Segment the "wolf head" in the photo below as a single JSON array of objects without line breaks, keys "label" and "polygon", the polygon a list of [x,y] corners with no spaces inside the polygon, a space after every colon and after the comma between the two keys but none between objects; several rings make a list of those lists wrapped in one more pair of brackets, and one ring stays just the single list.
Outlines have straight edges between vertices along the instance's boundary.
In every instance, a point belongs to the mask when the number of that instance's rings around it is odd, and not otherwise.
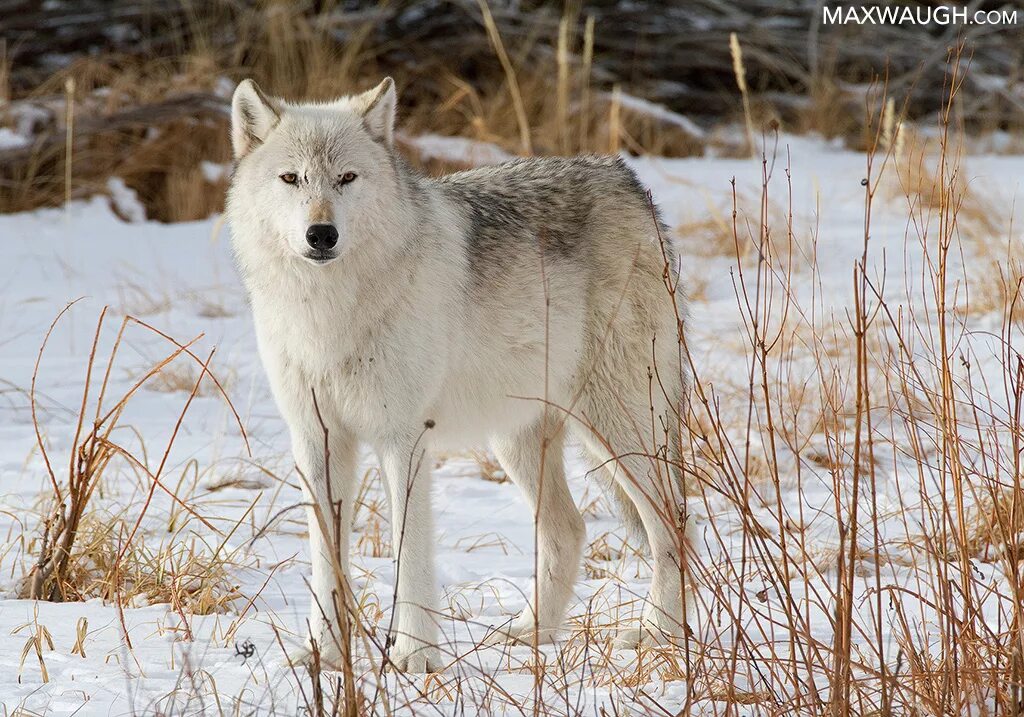
[{"label": "wolf head", "polygon": [[266,96],[252,80],[245,80],[237,86],[232,99],[232,143],[237,165],[230,190],[228,211],[235,229],[236,248],[242,253],[256,242],[262,254],[284,252],[293,259],[321,266],[340,257],[385,215],[400,191],[392,151],[396,98],[394,82],[389,77],[371,91],[323,103],[295,104]]}]

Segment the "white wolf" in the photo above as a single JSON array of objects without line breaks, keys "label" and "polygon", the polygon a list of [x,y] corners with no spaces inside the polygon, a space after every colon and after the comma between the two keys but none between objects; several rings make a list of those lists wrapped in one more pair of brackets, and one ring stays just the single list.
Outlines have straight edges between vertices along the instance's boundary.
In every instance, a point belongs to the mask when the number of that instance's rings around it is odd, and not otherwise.
[{"label": "white wolf", "polygon": [[563,476],[563,435],[571,428],[610,483],[627,518],[642,528],[653,553],[653,576],[644,619],[619,636],[627,645],[681,635],[684,620],[685,542],[678,512],[681,485],[672,459],[687,378],[685,356],[677,338],[681,308],[665,288],[666,261],[650,199],[630,169],[615,157],[527,159],[431,179],[408,168],[392,146],[397,93],[389,77],[372,91],[326,103],[295,104],[268,97],[247,79],[233,93],[232,140],[237,161],[227,207],[239,269],[249,292],[261,357],[288,428],[306,492],[312,559],[312,635],[327,662],[340,659],[337,588],[346,585],[357,443],[369,443],[380,460],[391,507],[397,578],[394,639],[389,658],[397,669],[419,672],[442,668],[433,554],[430,477],[423,451],[488,444],[536,513],[539,563],[534,596],[520,616],[492,634],[491,640],[552,640],[572,596],[586,529]]}]

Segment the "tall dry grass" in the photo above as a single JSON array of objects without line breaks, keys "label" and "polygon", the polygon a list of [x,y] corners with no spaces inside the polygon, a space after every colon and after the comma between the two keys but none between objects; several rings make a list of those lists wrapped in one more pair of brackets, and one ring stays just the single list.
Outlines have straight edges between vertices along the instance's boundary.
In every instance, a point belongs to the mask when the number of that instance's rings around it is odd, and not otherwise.
[{"label": "tall dry grass", "polygon": [[[885,255],[872,238],[873,214],[898,159],[882,148],[884,101],[873,116],[876,135],[866,155],[863,248],[852,268],[849,307],[841,321],[822,311],[817,293],[820,280],[815,263],[795,269],[789,255],[763,237],[756,269],[738,262],[738,307],[744,319],[750,382],[740,397],[704,381],[697,365],[691,455],[701,459],[707,513],[720,515],[727,505],[739,527],[729,536],[711,519],[709,542],[731,557],[727,562],[700,566],[712,591],[705,615],[726,614],[729,629],[704,624],[703,645],[730,644],[732,652],[701,666],[732,684],[765,684],[760,714],[1016,714],[1020,708],[1020,512],[1019,419],[1022,394],[1018,322],[1012,309],[1020,300],[1018,284],[995,305],[971,306],[969,286],[979,281],[957,259],[967,251],[965,187],[955,114],[963,69],[953,56],[934,163],[899,185],[912,218],[905,244],[920,257],[920,283],[895,296],[885,286]],[[973,325],[993,315],[1001,316],[994,365]],[[783,498],[826,488],[825,517],[806,514],[814,506]],[[745,423],[723,413],[722,407],[741,399],[748,410]],[[810,540],[809,524],[836,540],[825,551]],[[1013,243],[997,234],[987,237],[996,246]],[[847,350],[837,351],[833,335],[841,336]],[[766,169],[763,191],[766,197],[772,185]],[[743,589],[752,581],[765,587],[758,591]],[[977,567],[989,563],[996,578]],[[792,246],[792,225],[785,228]]]},{"label": "tall dry grass", "polygon": [[[222,386],[209,370],[212,352],[204,362],[191,350],[198,338],[183,344],[130,315],[121,321],[103,369],[97,363],[108,309],[101,312],[86,356],[81,402],[71,437],[67,469],[63,472],[52,459],[45,427],[37,414],[36,391],[41,362],[53,330],[77,302],[73,302],[60,312],[48,329],[37,356],[29,396],[38,449],[45,465],[52,493],[44,497],[38,533],[25,542],[25,552],[34,555],[34,563],[23,579],[20,591],[23,597],[53,601],[80,600],[98,596],[120,605],[155,602],[169,602],[179,614],[220,612],[240,597],[227,575],[235,555],[225,549],[226,535],[181,498],[188,469],[173,483],[165,468],[191,404],[206,382],[235,412]],[[180,360],[194,362],[199,368],[198,376],[185,391],[186,398],[156,465],[151,464],[145,442],[135,449],[115,436],[124,432],[123,415],[137,393]],[[131,330],[154,334],[167,341],[174,348],[112,399],[108,393],[122,343]],[[112,516],[94,505],[97,493],[103,491],[110,472],[119,481],[126,472],[140,480],[142,502],[133,520],[127,511]],[[158,490],[173,502],[165,541],[148,540],[141,527]],[[186,541],[183,531],[193,520],[225,541],[215,548]],[[244,438],[241,420],[234,414]]]},{"label": "tall dry grass", "polygon": [[[425,58],[415,72],[385,65],[385,56],[395,48],[376,46],[370,41],[376,15],[353,13],[350,39],[342,48],[332,34],[337,18],[333,2],[312,9],[305,4],[275,2],[234,8],[224,5],[193,7],[194,19],[182,26],[172,54],[157,58],[96,55],[78,58],[12,105],[0,108],[0,126],[17,124],[21,117],[36,116],[41,127],[31,148],[8,156],[0,164],[0,212],[20,211],[43,205],[58,205],[68,198],[108,193],[108,179],[118,176],[135,192],[151,220],[187,222],[221,210],[229,173],[209,171],[209,165],[227,165],[231,160],[227,110],[231,86],[243,77],[253,77],[270,93],[291,100],[332,98],[374,86],[384,72],[395,72],[402,98],[400,124],[410,135],[427,132],[494,142],[513,154],[568,154],[625,150],[663,155],[690,155],[703,152],[706,138],[658,109],[643,104],[623,106],[592,88],[594,34],[603,31],[591,21],[579,23],[579,9],[569,3],[551,44],[559,49],[541,62],[534,58],[543,31],[513,38],[502,37],[486,2],[479,3],[486,32],[506,81],[482,83],[447,64],[444,57]],[[211,28],[223,21],[235,24],[242,41],[223,48],[212,39]],[[458,161],[443,163],[420,158],[413,144],[404,145],[411,161],[429,171],[461,167]],[[559,78],[552,93],[551,77]]]}]

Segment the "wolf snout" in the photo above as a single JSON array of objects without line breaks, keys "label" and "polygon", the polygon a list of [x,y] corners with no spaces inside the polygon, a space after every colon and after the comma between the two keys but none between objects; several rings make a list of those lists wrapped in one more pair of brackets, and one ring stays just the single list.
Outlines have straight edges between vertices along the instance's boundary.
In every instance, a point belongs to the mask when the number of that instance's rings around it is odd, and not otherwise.
[{"label": "wolf snout", "polygon": [[331,250],[335,247],[338,241],[339,235],[335,226],[330,224],[313,224],[307,230],[306,235],[306,239],[309,246],[318,251],[323,252]]}]

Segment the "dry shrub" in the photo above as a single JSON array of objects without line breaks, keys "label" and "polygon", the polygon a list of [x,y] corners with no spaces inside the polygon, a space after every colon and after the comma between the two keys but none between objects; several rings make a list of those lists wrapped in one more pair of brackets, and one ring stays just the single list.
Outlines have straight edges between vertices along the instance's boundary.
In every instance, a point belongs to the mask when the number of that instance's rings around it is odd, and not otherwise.
[{"label": "dry shrub", "polygon": [[[971,554],[985,561],[1008,559],[1013,563],[1024,557],[1021,552],[1024,547],[1024,504],[1021,496],[1014,487],[990,490],[982,489],[966,516],[967,532],[966,547]],[[951,555],[956,553],[950,549]]]},{"label": "dry shrub", "polygon": [[813,80],[805,101],[787,111],[783,108],[784,120],[798,133],[816,133],[827,139],[843,138],[848,147],[866,150],[868,146],[864,140],[862,119],[863,109],[847,92],[836,83],[830,73],[826,71]]},{"label": "dry shrub", "polygon": [[[444,72],[440,86],[442,93],[434,106],[417,105],[402,113],[405,130],[410,133],[437,133],[468,138],[495,144],[514,154],[567,155],[582,153],[616,153],[620,151],[671,157],[701,155],[705,148],[705,131],[667,108],[620,93],[598,92],[592,88],[591,67],[576,52],[553,56],[549,62],[518,63],[515,67],[515,92],[509,83],[499,88],[478,87],[450,72]],[[527,121],[528,146],[524,146],[521,118]],[[528,43],[515,54],[525,56],[532,45]],[[564,77],[552,92],[552,77]],[[521,102],[521,115],[509,110]]]},{"label": "dry shrub", "polygon": [[[702,498],[709,518],[704,535],[712,554],[692,565],[701,585],[701,642],[686,665],[688,698],[703,687],[731,705],[749,700],[772,714],[945,714],[1014,712],[1019,706],[1021,604],[1019,598],[1022,518],[1020,465],[1024,379],[1015,314],[1007,311],[975,321],[979,283],[992,282],[993,264],[977,261],[976,237],[991,238],[999,256],[1006,253],[1006,231],[988,193],[967,183],[948,109],[954,105],[952,89],[934,150],[894,153],[897,172],[885,168],[877,134],[870,148],[865,217],[895,175],[909,215],[907,245],[924,254],[904,297],[883,290],[884,256],[866,227],[863,254],[853,265],[853,290],[834,318],[800,302],[794,270],[769,246],[766,228],[754,233],[766,260],[753,269],[736,260],[737,306],[744,326],[744,385],[722,384],[711,367],[696,366],[686,459],[706,465]],[[753,481],[747,468],[763,460],[763,480]],[[978,570],[977,559],[995,563],[993,571]],[[958,310],[965,295],[971,311]]]},{"label": "dry shrub", "polygon": [[183,528],[162,538],[138,533],[125,550],[123,542],[133,526],[118,515],[91,511],[80,525],[73,557],[64,584],[64,600],[86,600],[95,597],[133,607],[166,603],[178,614],[222,614],[233,610],[235,602],[243,597],[232,577],[232,572],[240,568],[238,550],[228,551],[200,542],[194,534],[189,538]]},{"label": "dry shrub", "polygon": [[[43,429],[36,416],[36,384],[45,348],[57,323],[71,307],[70,303],[51,324],[37,357],[30,394],[33,420],[40,449],[53,492],[48,494],[38,537],[30,545],[37,554],[36,562],[21,585],[22,596],[53,601],[81,599],[97,595],[118,600],[140,596],[150,600],[167,600],[181,610],[205,611],[222,609],[238,596],[227,582],[222,547],[208,554],[172,537],[155,548],[146,548],[142,524],[158,487],[191,518],[200,522],[215,535],[220,532],[185,503],[183,498],[166,486],[164,468],[180,428],[204,378],[209,378],[225,398],[221,384],[208,372],[211,355],[204,363],[190,349],[194,341],[182,345],[129,315],[121,323],[106,363],[98,394],[90,396],[106,311],[102,310],[88,355],[79,419],[72,437],[68,473],[60,480],[43,437]],[[158,466],[150,466],[145,448],[134,452],[112,436],[133,396],[181,356],[195,362],[201,369],[179,415]],[[126,330],[140,327],[169,341],[175,348],[110,403],[106,391]],[[136,519],[110,520],[110,516],[96,512],[95,495],[116,467],[143,479],[143,501]]]},{"label": "dry shrub", "polygon": [[219,387],[207,376],[198,373],[191,367],[180,363],[176,363],[167,366],[156,374],[145,384],[148,390],[165,393],[192,393],[196,396],[209,397],[219,395],[222,387],[230,385],[230,379],[222,379]]},{"label": "dry shrub", "polygon": [[[225,103],[212,94],[218,75],[202,76],[185,55],[173,61],[117,56],[79,58],[5,111],[8,116],[28,116],[35,127],[35,143],[29,148],[6,153],[0,167],[0,210],[17,211],[61,203],[65,197],[65,170],[66,108],[68,99],[74,102],[73,149],[71,157],[72,197],[105,193],[109,177],[119,177],[140,196],[150,218],[167,221],[198,217],[200,194],[180,199],[174,195],[183,190],[181,176],[186,176],[202,161],[223,162],[230,159]],[[203,187],[209,196],[203,200],[209,207],[222,204],[216,188]],[[74,94],[66,94],[65,81],[74,79]]]},{"label": "dry shrub", "polygon": [[[190,221],[200,219],[222,210],[227,186],[227,172],[212,181],[203,168],[204,161],[218,164],[231,161],[227,122],[181,120],[167,124],[139,139],[132,150],[112,170],[112,174],[123,179],[147,209],[147,218],[159,221]],[[100,146],[91,150],[97,154],[111,156],[118,151],[109,146]]]}]

